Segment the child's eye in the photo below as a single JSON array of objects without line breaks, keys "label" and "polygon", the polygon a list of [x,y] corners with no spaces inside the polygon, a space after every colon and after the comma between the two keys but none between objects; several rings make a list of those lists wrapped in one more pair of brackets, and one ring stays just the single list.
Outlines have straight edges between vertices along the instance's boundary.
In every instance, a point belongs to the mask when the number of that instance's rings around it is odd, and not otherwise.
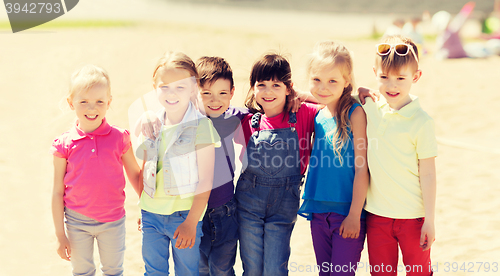
[{"label": "child's eye", "polygon": [[177,89],[178,90],[183,90],[186,88],[182,86],[178,86]]},{"label": "child's eye", "polygon": [[265,84],[264,84],[260,83],[262,84],[257,84],[257,87],[261,87],[259,88],[265,87]]},{"label": "child's eye", "polygon": [[319,78],[313,78],[313,81],[318,82],[320,82]]},{"label": "child's eye", "polygon": [[83,104],[87,103],[87,101],[80,101],[81,104]]},{"label": "child's eye", "polygon": [[338,81],[334,80],[331,80],[328,82],[332,83],[336,83]]},{"label": "child's eye", "polygon": [[383,79],[387,79],[387,76],[383,75],[381,75],[380,78]]},{"label": "child's eye", "polygon": [[277,88],[281,87],[281,85],[276,83],[272,86]]},{"label": "child's eye", "polygon": [[224,95],[228,93],[224,91],[222,91],[221,90],[220,95]]},{"label": "child's eye", "polygon": [[165,90],[166,90],[170,87],[166,86],[160,86],[160,89]]},{"label": "child's eye", "polygon": [[398,80],[405,80],[405,77],[398,77]]}]

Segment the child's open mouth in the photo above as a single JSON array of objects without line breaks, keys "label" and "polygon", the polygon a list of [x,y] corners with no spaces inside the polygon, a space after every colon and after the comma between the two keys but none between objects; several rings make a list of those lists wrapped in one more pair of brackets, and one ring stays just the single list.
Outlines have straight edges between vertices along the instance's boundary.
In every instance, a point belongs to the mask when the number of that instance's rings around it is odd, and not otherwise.
[{"label": "child's open mouth", "polygon": [[397,92],[386,92],[386,94],[390,97],[396,97],[401,93]]},{"label": "child's open mouth", "polygon": [[210,106],[208,106],[209,109],[213,111],[218,111],[223,107],[221,106],[216,107]]},{"label": "child's open mouth", "polygon": [[89,120],[93,120],[97,119],[98,115],[85,115],[85,117]]},{"label": "child's open mouth", "polygon": [[178,101],[172,101],[166,100],[166,103],[170,105],[174,105],[178,103],[180,101],[176,100]]},{"label": "child's open mouth", "polygon": [[277,98],[261,98],[266,102],[271,102],[275,100]]}]

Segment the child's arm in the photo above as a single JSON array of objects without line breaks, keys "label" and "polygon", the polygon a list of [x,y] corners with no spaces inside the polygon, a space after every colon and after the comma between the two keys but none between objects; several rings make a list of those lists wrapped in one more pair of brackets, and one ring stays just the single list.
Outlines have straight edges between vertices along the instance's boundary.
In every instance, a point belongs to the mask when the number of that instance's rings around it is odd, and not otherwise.
[{"label": "child's arm", "polygon": [[[355,175],[353,185],[353,197],[349,213],[340,226],[339,233],[344,238],[358,238],[360,230],[360,218],[364,205],[369,183],[369,176],[367,162],[367,156],[366,115],[361,107],[357,107],[351,115],[351,127],[353,135],[354,159],[351,164],[355,166]],[[344,160],[344,162],[348,162],[348,160]]]},{"label": "child's arm", "polygon": [[194,196],[194,200],[192,206],[186,219],[176,230],[173,237],[177,240],[175,247],[179,249],[190,248],[194,247],[196,236],[196,228],[200,218],[203,214],[209,198],[213,183],[214,168],[215,152],[215,148],[213,144],[201,144],[196,146],[197,161],[199,177],[199,183]]},{"label": "child's arm", "polygon": [[122,162],[126,172],[128,178],[132,186],[136,192],[139,196],[140,197],[143,189],[143,185],[141,169],[140,169],[138,164],[134,156],[133,150],[131,146],[123,156],[122,154]]},{"label": "child's arm", "polygon": [[292,100],[288,111],[292,111],[292,112],[296,113],[304,102],[316,104],[318,104],[318,102],[316,98],[308,91],[307,92],[303,92],[298,90],[296,90],[297,95],[296,95],[295,99]]},{"label": "child's arm", "polygon": [[422,191],[423,200],[425,212],[425,220],[421,231],[420,246],[424,251],[430,249],[435,239],[435,223],[434,225],[435,217],[436,185],[435,157],[431,157],[433,158],[419,159],[419,167],[420,183]]},{"label": "child's arm", "polygon": [[65,260],[69,261],[71,257],[71,250],[70,245],[65,232],[64,221],[64,200],[63,200],[65,189],[64,181],[64,177],[66,173],[66,169],[67,163],[66,159],[54,156],[54,184],[52,198],[52,211],[55,230],[58,243],[58,247],[57,252],[60,257]]}]

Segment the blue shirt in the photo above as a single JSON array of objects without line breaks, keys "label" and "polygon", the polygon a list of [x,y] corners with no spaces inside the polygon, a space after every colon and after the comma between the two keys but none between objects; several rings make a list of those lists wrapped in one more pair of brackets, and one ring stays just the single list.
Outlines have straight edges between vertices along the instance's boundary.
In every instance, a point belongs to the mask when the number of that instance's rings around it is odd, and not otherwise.
[{"label": "blue shirt", "polygon": [[[347,216],[351,206],[353,191],[353,185],[355,173],[353,139],[351,130],[348,126],[349,139],[342,148],[340,158],[334,150],[332,139],[337,129],[337,123],[335,118],[331,118],[325,117],[324,110],[320,110],[316,116],[314,121],[315,131],[315,138],[311,155],[304,193],[303,197],[304,201],[298,212],[302,216],[306,217],[309,221],[312,217],[312,213],[323,213],[332,212]],[[349,111],[349,119],[356,107],[361,106],[356,102]],[[365,215],[363,210],[362,219]]]}]

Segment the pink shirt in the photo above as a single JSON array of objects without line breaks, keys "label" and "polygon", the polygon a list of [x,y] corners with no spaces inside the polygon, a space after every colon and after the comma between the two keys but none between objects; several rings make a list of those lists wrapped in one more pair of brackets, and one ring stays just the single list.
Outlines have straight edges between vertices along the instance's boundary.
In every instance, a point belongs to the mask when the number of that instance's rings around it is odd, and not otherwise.
[{"label": "pink shirt", "polygon": [[91,218],[101,222],[111,222],[122,218],[125,214],[124,206],[125,194],[125,181],[121,157],[131,146],[130,135],[128,131],[108,124],[105,118],[100,127],[90,133],[85,133],[76,126],[55,139],[50,150],[53,155],[67,160],[67,166],[64,180],[65,188],[64,201],[65,207]]},{"label": "pink shirt", "polygon": [[[297,119],[296,128],[299,139],[299,147],[301,170],[301,174],[304,174],[307,168],[312,147],[311,144],[311,137],[314,130],[314,119],[318,109],[317,105],[306,103],[304,102],[296,114]],[[260,123],[260,130],[269,129],[290,128],[288,121],[289,116],[288,112],[283,112],[275,117],[269,118],[263,114]],[[242,123],[243,134],[245,139],[245,145],[248,145],[249,139],[255,130],[251,126],[251,119],[254,114],[249,114],[243,118]],[[242,143],[241,138],[236,136],[235,140],[241,140],[236,142]]]}]

